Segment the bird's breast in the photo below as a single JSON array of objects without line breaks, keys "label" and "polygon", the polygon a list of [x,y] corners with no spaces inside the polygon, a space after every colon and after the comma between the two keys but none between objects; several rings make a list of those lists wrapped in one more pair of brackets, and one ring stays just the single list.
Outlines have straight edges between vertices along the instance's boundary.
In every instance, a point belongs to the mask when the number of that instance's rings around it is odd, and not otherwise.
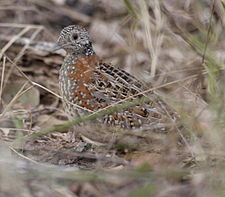
[{"label": "bird's breast", "polygon": [[100,58],[98,56],[94,55],[92,56],[82,56],[73,61],[69,64],[65,61],[60,71],[60,87],[62,95],[68,101],[90,110],[92,110],[97,107],[95,102],[93,100],[93,95],[92,95],[95,90],[90,84],[92,84],[94,79],[93,74],[98,71],[96,71],[96,65],[101,62]]}]

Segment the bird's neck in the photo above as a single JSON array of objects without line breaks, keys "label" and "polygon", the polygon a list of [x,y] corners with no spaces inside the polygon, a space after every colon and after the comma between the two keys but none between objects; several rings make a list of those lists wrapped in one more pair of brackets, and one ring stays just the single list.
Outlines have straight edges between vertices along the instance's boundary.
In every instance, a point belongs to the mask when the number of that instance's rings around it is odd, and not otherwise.
[{"label": "bird's neck", "polygon": [[87,54],[83,53],[80,54],[79,52],[79,54],[75,53],[68,53],[65,58],[65,60],[72,62],[74,62],[74,63],[79,59],[84,57],[88,57],[96,55],[94,54],[96,53],[91,53]]},{"label": "bird's neck", "polygon": [[75,60],[81,58],[79,57],[91,56],[95,55],[95,53],[92,47],[88,48],[90,47],[86,48],[81,52],[76,52],[70,51],[68,54],[67,52],[66,59],[74,60],[77,61]]},{"label": "bird's neck", "polygon": [[95,55],[95,53],[91,45],[90,47],[86,47],[84,51],[86,56],[90,56]]}]

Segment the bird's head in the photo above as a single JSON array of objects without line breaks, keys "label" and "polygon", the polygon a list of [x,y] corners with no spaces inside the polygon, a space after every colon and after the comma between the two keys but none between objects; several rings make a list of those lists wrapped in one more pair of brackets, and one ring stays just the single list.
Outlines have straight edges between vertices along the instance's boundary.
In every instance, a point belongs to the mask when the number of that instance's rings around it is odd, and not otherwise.
[{"label": "bird's head", "polygon": [[90,37],[88,31],[84,28],[80,26],[76,25],[66,26],[61,32],[58,41],[58,47],[61,48],[62,48],[68,53],[80,54],[91,55],[94,53],[92,46],[92,41],[91,43]]}]

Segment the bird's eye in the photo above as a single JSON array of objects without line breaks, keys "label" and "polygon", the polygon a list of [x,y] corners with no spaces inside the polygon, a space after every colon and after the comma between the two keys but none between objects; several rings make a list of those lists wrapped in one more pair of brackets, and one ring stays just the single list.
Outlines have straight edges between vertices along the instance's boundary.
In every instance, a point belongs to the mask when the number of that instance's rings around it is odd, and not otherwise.
[{"label": "bird's eye", "polygon": [[76,33],[75,32],[72,36],[73,40],[77,40],[78,38],[78,34]]}]

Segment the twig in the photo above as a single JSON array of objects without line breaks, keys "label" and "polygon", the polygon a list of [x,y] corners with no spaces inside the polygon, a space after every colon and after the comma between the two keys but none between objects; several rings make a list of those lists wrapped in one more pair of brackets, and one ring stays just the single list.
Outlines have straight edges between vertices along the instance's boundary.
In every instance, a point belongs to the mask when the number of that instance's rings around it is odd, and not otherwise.
[{"label": "twig", "polygon": [[0,23],[0,27],[8,27],[23,28],[27,28],[25,27],[33,28],[36,29],[34,28],[39,28],[43,26],[39,25],[29,24],[23,24],[9,23]]},{"label": "twig", "polygon": [[209,26],[207,32],[207,38],[204,49],[202,58],[202,62],[203,64],[205,60],[205,56],[207,48],[209,41],[209,36],[211,28],[212,22],[213,10],[214,12],[215,6],[215,0],[213,0],[212,5],[210,19]]},{"label": "twig", "polygon": [[9,149],[15,153],[20,157],[26,160],[35,164],[38,164],[38,162],[36,162],[36,161],[31,159],[20,153],[12,147],[10,146],[9,145]]},{"label": "twig", "polygon": [[37,11],[37,10],[34,6],[32,7],[18,6],[19,5],[15,6],[0,6],[0,10],[2,11],[3,10],[9,10],[24,11]]},{"label": "twig", "polygon": [[6,62],[6,58],[4,55],[3,59],[3,63],[2,70],[1,78],[0,91],[0,101],[2,99],[2,95],[4,80],[5,68]]},{"label": "twig", "polygon": [[[15,57],[14,61],[15,65],[19,59],[23,56],[25,51],[29,46],[30,43],[28,43],[30,42],[26,43],[17,56]],[[31,34],[30,41],[33,41],[38,34],[43,30],[43,26],[41,26],[36,30],[35,31],[32,35]]]},{"label": "twig", "polygon": [[26,26],[22,31],[13,37],[12,38],[1,50],[0,53],[0,61],[3,55],[10,46],[20,37],[30,30],[30,26]]},{"label": "twig", "polygon": [[4,115],[16,100],[25,93],[33,87],[33,86],[28,87],[27,89],[23,90],[28,83],[25,83],[16,94],[7,105],[4,110],[0,115],[0,117],[3,116],[4,116]]}]

